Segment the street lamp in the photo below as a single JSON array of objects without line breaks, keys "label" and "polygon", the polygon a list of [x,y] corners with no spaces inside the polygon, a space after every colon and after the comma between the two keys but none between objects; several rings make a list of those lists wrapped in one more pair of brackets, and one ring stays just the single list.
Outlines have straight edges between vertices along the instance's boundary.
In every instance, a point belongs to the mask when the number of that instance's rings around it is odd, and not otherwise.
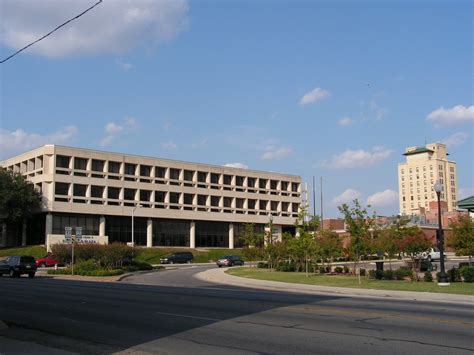
[{"label": "street lamp", "polygon": [[438,247],[440,251],[440,269],[441,267],[438,283],[439,286],[446,286],[450,285],[447,278],[445,271],[444,256],[444,234],[442,226],[441,208],[440,197],[441,193],[443,190],[443,186],[439,180],[434,184],[434,189],[437,195],[438,209],[438,222],[437,239]]},{"label": "street lamp", "polygon": [[136,205],[132,210],[132,232],[131,239],[132,247],[134,247],[135,246],[134,241],[134,213],[137,208],[144,207],[140,204]]}]

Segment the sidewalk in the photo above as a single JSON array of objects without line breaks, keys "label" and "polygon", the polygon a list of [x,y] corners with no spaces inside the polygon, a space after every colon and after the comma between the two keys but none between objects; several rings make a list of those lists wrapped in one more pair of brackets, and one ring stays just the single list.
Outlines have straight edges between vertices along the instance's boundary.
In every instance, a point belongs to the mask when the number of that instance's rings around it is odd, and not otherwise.
[{"label": "sidewalk", "polygon": [[220,284],[224,284],[242,287],[253,288],[273,291],[308,294],[313,295],[326,295],[346,297],[373,298],[420,301],[445,303],[474,305],[474,296],[436,293],[422,292],[398,291],[369,289],[362,289],[309,285],[252,279],[225,274],[226,269],[215,268],[196,274],[194,277],[204,281]]}]

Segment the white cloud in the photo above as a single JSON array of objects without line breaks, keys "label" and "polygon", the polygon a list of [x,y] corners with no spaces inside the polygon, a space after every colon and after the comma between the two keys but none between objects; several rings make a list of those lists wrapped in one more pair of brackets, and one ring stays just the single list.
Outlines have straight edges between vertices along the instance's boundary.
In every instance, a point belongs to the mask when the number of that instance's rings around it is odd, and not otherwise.
[{"label": "white cloud", "polygon": [[399,202],[399,197],[398,193],[390,189],[387,189],[381,192],[377,192],[371,195],[367,198],[367,204],[371,205],[372,207],[387,206],[393,205]]},{"label": "white cloud", "polygon": [[469,134],[464,132],[460,132],[453,134],[449,137],[441,141],[445,144],[449,147],[458,146],[463,144],[468,140],[469,136]]},{"label": "white cloud", "polygon": [[118,67],[124,71],[128,71],[133,68],[133,65],[131,63],[125,62],[119,59],[115,59],[117,60],[115,61]]},{"label": "white cloud", "polygon": [[266,147],[265,152],[261,155],[261,159],[265,160],[269,160],[280,159],[289,156],[291,153],[291,149],[287,147],[279,147],[271,145],[271,146]]},{"label": "white cloud", "polygon": [[[188,3],[184,0],[161,0],[157,1],[141,0],[134,1],[105,1],[81,17],[60,29],[53,34],[29,48],[27,52],[34,53],[48,57],[61,57],[80,54],[115,53],[122,53],[138,46],[149,48],[155,46],[159,43],[173,38],[187,27]],[[63,1],[51,0],[34,1],[28,0],[2,0],[2,23],[0,29],[0,43],[15,50],[20,48],[44,35],[57,26],[80,13],[92,5],[96,1],[61,0]]]},{"label": "white cloud", "polygon": [[29,133],[21,129],[18,129],[14,131],[4,130],[6,129],[0,129],[0,155],[4,158],[19,154],[46,144],[69,144],[73,140],[77,133],[78,129],[74,126],[68,126],[59,131],[44,135],[36,133]]},{"label": "white cloud", "polygon": [[330,161],[326,160],[318,164],[321,167],[334,168],[338,169],[347,168],[353,168],[368,167],[376,164],[390,157],[393,151],[382,146],[375,147],[370,151],[366,151],[362,149],[356,150],[347,150],[342,153],[338,155],[333,155]]},{"label": "white cloud", "polygon": [[311,104],[329,97],[331,94],[327,91],[318,87],[307,93],[302,97],[300,101],[300,105],[304,105]]},{"label": "white cloud", "polygon": [[441,107],[436,110],[432,112],[427,116],[426,121],[432,122],[437,126],[447,126],[466,123],[474,123],[474,105],[467,107],[462,105],[458,105],[451,108],[446,109],[443,107]]},{"label": "white cloud", "polygon": [[468,188],[460,188],[459,191],[458,199],[460,200],[474,195],[474,188],[470,187]]},{"label": "white cloud", "polygon": [[167,141],[169,142],[164,142],[160,143],[160,145],[163,149],[172,150],[176,149],[177,147],[177,145],[172,141]]},{"label": "white cloud", "polygon": [[237,162],[233,163],[227,163],[222,166],[228,167],[244,169],[248,169],[249,167],[247,165]]},{"label": "white cloud", "polygon": [[193,149],[198,149],[206,147],[208,144],[208,138],[203,138],[202,140],[197,143],[190,144]]},{"label": "white cloud", "polygon": [[380,119],[384,118],[388,111],[388,110],[384,108],[379,106],[379,105],[375,100],[371,100],[371,101],[369,104],[369,108],[375,115],[377,120],[382,120]]},{"label": "white cloud", "polygon": [[354,120],[348,117],[343,117],[345,118],[341,118],[338,122],[339,125],[342,126],[348,126],[354,123]]},{"label": "white cloud", "polygon": [[127,118],[121,123],[110,122],[106,124],[105,130],[106,136],[99,142],[103,146],[107,146],[111,144],[114,140],[117,137],[121,134],[126,132],[132,129],[136,126],[136,120],[132,117]]},{"label": "white cloud", "polygon": [[346,203],[352,202],[352,201],[361,197],[361,193],[358,191],[354,189],[349,188],[344,191],[341,195],[335,197],[332,201],[334,206],[338,206],[343,204]]}]

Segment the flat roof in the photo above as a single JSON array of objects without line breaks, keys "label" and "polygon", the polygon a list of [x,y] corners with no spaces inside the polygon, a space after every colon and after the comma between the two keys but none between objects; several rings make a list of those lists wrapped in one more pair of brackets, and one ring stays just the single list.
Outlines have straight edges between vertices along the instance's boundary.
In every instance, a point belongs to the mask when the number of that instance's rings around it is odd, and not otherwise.
[{"label": "flat roof", "polygon": [[68,149],[80,150],[85,151],[101,153],[108,154],[113,154],[122,155],[139,158],[156,159],[171,162],[189,164],[197,164],[209,167],[216,168],[223,168],[230,169],[238,171],[253,172],[258,173],[269,173],[294,177],[301,178],[300,175],[269,171],[250,169],[231,167],[223,165],[217,165],[205,163],[194,162],[178,160],[169,159],[157,157],[140,155],[132,154],[110,151],[98,150],[94,149],[52,144],[45,144],[13,157],[7,158],[0,162],[2,163],[7,160],[15,158],[33,151],[43,147],[50,146]]}]

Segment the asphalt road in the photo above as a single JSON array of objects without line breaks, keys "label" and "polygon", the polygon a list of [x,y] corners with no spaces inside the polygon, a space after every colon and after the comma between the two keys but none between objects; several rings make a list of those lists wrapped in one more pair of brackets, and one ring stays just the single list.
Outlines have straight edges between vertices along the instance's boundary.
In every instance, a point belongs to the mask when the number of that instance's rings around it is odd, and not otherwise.
[{"label": "asphalt road", "polygon": [[54,280],[46,278],[20,279],[0,278],[0,321],[0,354],[21,352],[26,353],[137,353],[236,354],[254,353],[265,354],[360,354],[372,352],[390,354],[472,354],[474,350],[474,307],[447,304],[303,295],[264,291],[211,284],[194,279],[192,275],[211,266],[195,266],[128,277],[120,283],[109,283]]}]

